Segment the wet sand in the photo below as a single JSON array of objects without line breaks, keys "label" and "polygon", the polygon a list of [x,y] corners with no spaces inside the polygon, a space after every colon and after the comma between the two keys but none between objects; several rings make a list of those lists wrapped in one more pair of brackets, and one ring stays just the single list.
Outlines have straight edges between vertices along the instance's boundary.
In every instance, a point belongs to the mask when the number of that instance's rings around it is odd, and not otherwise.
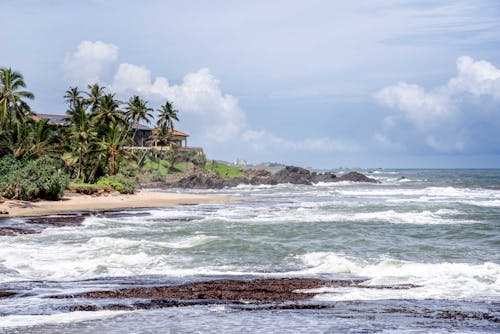
[{"label": "wet sand", "polygon": [[19,217],[42,216],[61,213],[110,210],[162,207],[176,205],[192,205],[197,204],[220,203],[228,202],[232,198],[225,196],[171,193],[143,191],[132,195],[113,194],[98,196],[83,195],[70,193],[65,195],[62,200],[54,201],[27,201],[7,200],[0,204],[0,217]]}]

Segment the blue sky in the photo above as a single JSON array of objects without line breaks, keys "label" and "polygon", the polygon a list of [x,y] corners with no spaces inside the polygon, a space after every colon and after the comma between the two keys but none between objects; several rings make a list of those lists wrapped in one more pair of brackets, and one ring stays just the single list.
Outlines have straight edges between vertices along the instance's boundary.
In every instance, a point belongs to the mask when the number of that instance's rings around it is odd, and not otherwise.
[{"label": "blue sky", "polygon": [[179,110],[181,121],[176,128],[191,134],[189,144],[204,147],[209,157],[232,161],[240,157],[251,162],[276,161],[320,168],[357,167],[500,167],[500,1],[416,1],[402,0],[360,1],[125,1],[0,0],[3,27],[0,31],[0,64],[21,71],[36,97],[32,109],[46,113],[65,113],[62,95],[68,87],[97,81],[106,85],[122,99],[139,92],[155,108],[169,98]]}]

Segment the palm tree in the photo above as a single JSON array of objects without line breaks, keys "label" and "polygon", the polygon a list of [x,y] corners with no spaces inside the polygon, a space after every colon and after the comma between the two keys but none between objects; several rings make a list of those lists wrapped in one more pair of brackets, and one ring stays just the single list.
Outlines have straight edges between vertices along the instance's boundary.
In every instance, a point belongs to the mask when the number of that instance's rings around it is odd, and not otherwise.
[{"label": "palm tree", "polygon": [[89,91],[90,92],[86,92],[87,97],[86,101],[90,106],[91,104],[91,112],[94,114],[98,109],[101,103],[104,93],[105,87],[101,86],[97,83],[90,85],[90,83],[87,87]]},{"label": "palm tree", "polygon": [[108,126],[115,123],[124,124],[126,123],[125,118],[123,111],[119,109],[120,102],[114,98],[114,94],[107,94],[102,96],[102,98],[98,108],[96,112],[93,112],[95,121],[99,124]]},{"label": "palm tree", "polygon": [[22,90],[22,88],[27,88],[21,73],[14,71],[10,68],[0,68],[0,122],[1,128],[5,127],[7,123],[14,119],[24,122],[25,118],[30,112],[30,107],[23,99],[34,99],[34,95],[28,91]]},{"label": "palm tree", "polygon": [[148,101],[143,100],[139,96],[135,95],[129,99],[125,108],[126,112],[127,120],[131,121],[136,122],[144,121],[149,124],[153,116],[152,113],[153,109],[147,106]]},{"label": "palm tree", "polygon": [[67,135],[67,142],[69,145],[69,152],[65,153],[62,158],[69,165],[76,165],[77,169],[76,180],[83,176],[85,182],[87,181],[86,172],[84,169],[86,162],[91,158],[87,155],[92,149],[93,143],[96,139],[97,135],[89,116],[87,113],[87,106],[83,100],[77,100],[76,104],[67,110],[69,117],[70,124]]},{"label": "palm tree", "polygon": [[[154,129],[151,137],[151,141],[153,141],[155,146],[159,143],[166,142],[170,141],[172,135],[168,128],[164,126],[160,127],[158,127]],[[160,154],[158,158],[158,170],[160,169],[160,165],[163,154],[162,152],[163,148],[163,145],[160,145]]]},{"label": "palm tree", "polygon": [[124,126],[117,124],[112,124],[109,126],[109,130],[105,138],[99,142],[100,149],[105,152],[104,163],[106,167],[109,174],[113,175],[117,174],[118,170],[120,159],[129,155],[130,151],[126,150],[125,146],[130,139],[128,138],[127,134],[127,130]]},{"label": "palm tree", "polygon": [[64,97],[65,101],[69,104],[70,107],[74,107],[78,101],[82,99],[81,93],[82,92],[78,90],[78,87],[74,86],[76,87],[70,87],[65,93]]},{"label": "palm tree", "polygon": [[[152,113],[153,109],[147,106],[147,101],[142,100],[139,96],[135,95],[129,99],[125,108],[126,112],[126,118],[129,124],[129,130],[133,127],[133,123],[140,123],[142,120],[149,124],[152,117],[153,117]],[[134,130],[132,137],[135,140],[137,130],[137,126]]]},{"label": "palm tree", "polygon": [[157,121],[157,126],[161,128],[164,127],[169,128],[167,129],[173,130],[174,128],[174,120],[179,121],[178,116],[177,117],[178,110],[174,109],[172,102],[166,101],[164,105],[163,105],[157,110],[159,113],[158,115],[159,117]]},{"label": "palm tree", "polygon": [[37,122],[32,121],[29,123],[31,127],[29,139],[30,147],[28,151],[24,155],[25,158],[33,157],[37,158],[47,153],[52,154],[56,152],[61,146],[61,138],[57,130],[54,125],[50,125],[48,120],[44,119]]}]

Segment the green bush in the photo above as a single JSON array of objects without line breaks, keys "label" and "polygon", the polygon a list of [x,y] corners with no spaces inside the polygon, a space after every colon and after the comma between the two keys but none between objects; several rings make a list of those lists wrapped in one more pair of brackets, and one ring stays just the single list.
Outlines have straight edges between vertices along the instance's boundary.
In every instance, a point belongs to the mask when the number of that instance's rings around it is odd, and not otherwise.
[{"label": "green bush", "polygon": [[136,185],[134,181],[127,178],[120,174],[116,174],[118,175],[114,175],[100,178],[96,184],[98,186],[104,187],[109,186],[119,192],[123,194],[133,194],[136,189]]},{"label": "green bush", "polygon": [[47,156],[43,156],[37,159],[25,160],[17,160],[10,156],[5,156],[0,161],[0,196],[11,199],[28,200],[41,199],[56,200],[62,197],[64,190],[68,184],[69,180],[68,175],[63,172],[58,161]]},{"label": "green bush", "polygon": [[231,166],[215,161],[210,161],[212,162],[206,164],[205,166],[205,170],[216,172],[220,177],[226,179],[230,179],[238,177],[246,177],[249,175],[238,167]]}]

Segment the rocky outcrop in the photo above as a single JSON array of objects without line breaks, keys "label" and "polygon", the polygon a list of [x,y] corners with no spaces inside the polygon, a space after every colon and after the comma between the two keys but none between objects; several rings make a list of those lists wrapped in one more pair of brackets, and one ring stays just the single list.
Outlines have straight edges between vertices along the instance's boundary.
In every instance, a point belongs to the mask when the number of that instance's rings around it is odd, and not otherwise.
[{"label": "rocky outcrop", "polygon": [[272,180],[272,173],[267,170],[263,169],[254,169],[256,170],[251,170],[248,172],[250,181],[249,183],[253,185],[264,185],[262,184],[273,185],[278,183],[274,180]]},{"label": "rocky outcrop", "polygon": [[271,181],[277,184],[286,183],[295,184],[312,185],[312,173],[308,170],[300,167],[292,166],[286,166],[286,167],[278,171],[271,176]]},{"label": "rocky outcrop", "polygon": [[356,172],[350,172],[341,176],[336,179],[337,181],[341,181],[360,182],[376,183],[380,183],[378,180],[368,177],[363,174]]},{"label": "rocky outcrop", "polygon": [[312,182],[315,183],[325,182],[326,183],[333,182],[337,182],[337,176],[333,173],[328,172],[326,173],[322,173],[318,174],[316,173],[312,173]]},{"label": "rocky outcrop", "polygon": [[239,177],[227,179],[221,177],[215,173],[200,170],[193,174],[168,182],[163,183],[161,187],[174,188],[201,189],[221,189],[227,187],[234,187],[242,184],[261,185],[274,185],[287,183],[301,185],[310,185],[314,183],[325,182],[337,182],[342,181],[363,182],[378,183],[378,181],[356,172],[351,172],[338,177],[333,173],[313,173],[306,169],[295,166],[286,166],[273,174],[265,169],[257,169],[248,171],[248,177]]},{"label": "rocky outcrop", "polygon": [[[193,282],[177,285],[136,287],[107,291],[92,291],[79,294],[63,295],[55,295],[47,298],[64,299],[73,299],[68,311],[126,310],[151,309],[200,305],[215,305],[219,304],[249,307],[256,310],[291,309],[320,309],[326,307],[323,303],[313,305],[311,300],[315,295],[320,294],[321,290],[309,291],[303,291],[322,287],[337,288],[384,289],[409,289],[419,287],[411,284],[403,285],[375,286],[364,285],[364,279],[336,280],[325,280],[314,278],[256,278],[254,279],[228,279]],[[88,300],[107,299],[113,303],[102,302],[89,304]]]}]

